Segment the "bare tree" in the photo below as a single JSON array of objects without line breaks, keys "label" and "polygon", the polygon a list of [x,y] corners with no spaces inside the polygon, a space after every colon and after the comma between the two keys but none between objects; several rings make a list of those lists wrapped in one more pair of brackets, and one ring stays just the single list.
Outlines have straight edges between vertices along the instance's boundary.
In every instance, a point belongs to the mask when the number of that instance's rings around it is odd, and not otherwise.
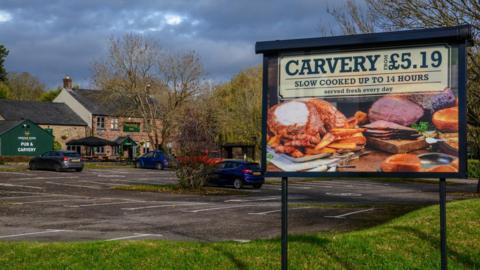
[{"label": "bare tree", "polygon": [[140,116],[142,118],[145,129],[148,133],[149,139],[154,145],[158,145],[158,131],[161,128],[156,121],[158,112],[155,101],[153,103],[153,96],[159,92],[161,88],[160,84],[155,84],[154,76],[156,61],[160,54],[160,50],[158,46],[155,42],[146,39],[139,35],[131,34],[127,34],[121,38],[111,38],[110,40],[108,57],[103,61],[98,61],[93,65],[94,77],[94,83],[106,92],[104,96],[106,100],[128,100],[133,101],[133,106],[127,103],[117,104],[120,106],[119,110],[120,114]]},{"label": "bare tree", "polygon": [[198,56],[195,52],[190,52],[183,54],[173,54],[169,55],[159,60],[158,65],[161,83],[165,86],[167,90],[164,94],[160,104],[160,117],[163,127],[160,134],[161,142],[164,143],[171,137],[172,132],[176,126],[176,120],[180,110],[192,98],[199,94],[203,88],[201,86],[201,77],[203,74],[203,67]]},{"label": "bare tree", "polygon": [[184,103],[198,92],[202,73],[202,66],[197,55],[192,52],[177,55],[164,53],[156,42],[136,34],[127,34],[121,38],[111,38],[109,42],[109,54],[105,61],[96,61],[93,66],[94,82],[97,87],[106,90],[105,99],[119,98],[133,101],[133,104],[125,103],[118,104],[121,108],[121,113],[135,115],[142,118],[145,129],[148,133],[150,142],[157,148],[163,148],[165,144],[170,138],[176,124],[174,116],[178,113]]}]

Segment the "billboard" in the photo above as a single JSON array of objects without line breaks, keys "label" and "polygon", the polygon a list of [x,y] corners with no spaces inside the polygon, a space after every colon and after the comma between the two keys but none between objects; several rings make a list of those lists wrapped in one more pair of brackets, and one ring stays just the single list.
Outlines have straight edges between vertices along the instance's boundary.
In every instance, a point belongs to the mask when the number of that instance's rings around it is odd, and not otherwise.
[{"label": "billboard", "polygon": [[[350,46],[356,42],[353,35],[348,48],[317,48],[280,50],[264,58],[264,168],[269,175],[303,175],[379,175],[430,176],[464,176],[465,166],[465,48],[456,43],[420,40],[423,36],[417,35],[417,41],[382,44],[366,45]],[[416,30],[390,34],[400,37]]]}]

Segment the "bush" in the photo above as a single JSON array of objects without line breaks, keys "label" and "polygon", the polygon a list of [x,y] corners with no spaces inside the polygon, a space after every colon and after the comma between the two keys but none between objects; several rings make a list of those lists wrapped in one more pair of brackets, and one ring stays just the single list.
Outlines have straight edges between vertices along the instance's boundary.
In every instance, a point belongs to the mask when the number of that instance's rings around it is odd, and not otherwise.
[{"label": "bush", "polygon": [[207,184],[208,176],[213,170],[213,166],[202,162],[197,161],[193,159],[189,159],[188,161],[178,162],[176,170],[176,175],[179,181],[179,185],[183,188],[190,188],[197,189],[202,187]]},{"label": "bush", "polygon": [[29,156],[0,156],[0,162],[4,163],[9,162],[28,162],[33,157]]},{"label": "bush", "polygon": [[470,159],[468,161],[468,177],[471,178],[480,179],[480,160]]},{"label": "bush", "polygon": [[53,146],[53,150],[56,150],[57,151],[62,149],[62,145],[57,141],[54,141]]}]

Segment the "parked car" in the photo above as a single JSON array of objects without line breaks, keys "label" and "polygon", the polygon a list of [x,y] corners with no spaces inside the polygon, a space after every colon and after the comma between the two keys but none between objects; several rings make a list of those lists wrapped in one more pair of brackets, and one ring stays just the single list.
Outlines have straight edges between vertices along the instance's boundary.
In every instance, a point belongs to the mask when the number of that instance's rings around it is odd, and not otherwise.
[{"label": "parked car", "polygon": [[246,185],[250,185],[256,188],[261,188],[264,182],[264,177],[258,163],[251,162],[240,160],[225,160],[218,163],[215,169],[209,176],[209,184],[213,184],[222,186],[229,185],[233,185],[234,188],[239,189]]},{"label": "parked car", "polygon": [[161,150],[155,150],[147,153],[143,155],[136,159],[134,164],[136,168],[146,168],[163,170],[168,166],[168,162],[167,157]]},{"label": "parked car", "polygon": [[29,170],[51,170],[60,171],[72,169],[78,172],[82,171],[84,167],[84,163],[80,156],[77,152],[69,151],[49,151],[39,156],[32,158],[29,162]]}]

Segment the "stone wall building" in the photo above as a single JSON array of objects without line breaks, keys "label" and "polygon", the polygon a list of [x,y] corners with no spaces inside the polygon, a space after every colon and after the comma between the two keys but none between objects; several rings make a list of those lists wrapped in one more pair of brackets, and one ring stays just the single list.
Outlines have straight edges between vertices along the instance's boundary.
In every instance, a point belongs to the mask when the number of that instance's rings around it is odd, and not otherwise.
[{"label": "stone wall building", "polygon": [[87,133],[87,123],[65,104],[59,103],[28,101],[6,100],[0,100],[0,121],[14,121],[29,120],[53,134],[54,140],[60,144],[62,149],[66,149],[66,142],[70,140],[85,137]]},{"label": "stone wall building", "polygon": [[[55,98],[53,102],[66,104],[73,111],[84,121],[87,123],[87,136],[92,136],[111,141],[116,144],[112,146],[100,146],[92,147],[89,151],[89,155],[109,158],[132,158],[138,155],[146,153],[154,148],[153,144],[150,142],[148,134],[144,128],[144,121],[133,113],[125,113],[126,109],[132,102],[120,97],[114,100],[105,96],[105,92],[101,90],[83,89],[72,88],[72,81],[68,76],[64,80],[64,86],[59,95]],[[79,151],[80,145],[71,145],[69,149]]]}]

